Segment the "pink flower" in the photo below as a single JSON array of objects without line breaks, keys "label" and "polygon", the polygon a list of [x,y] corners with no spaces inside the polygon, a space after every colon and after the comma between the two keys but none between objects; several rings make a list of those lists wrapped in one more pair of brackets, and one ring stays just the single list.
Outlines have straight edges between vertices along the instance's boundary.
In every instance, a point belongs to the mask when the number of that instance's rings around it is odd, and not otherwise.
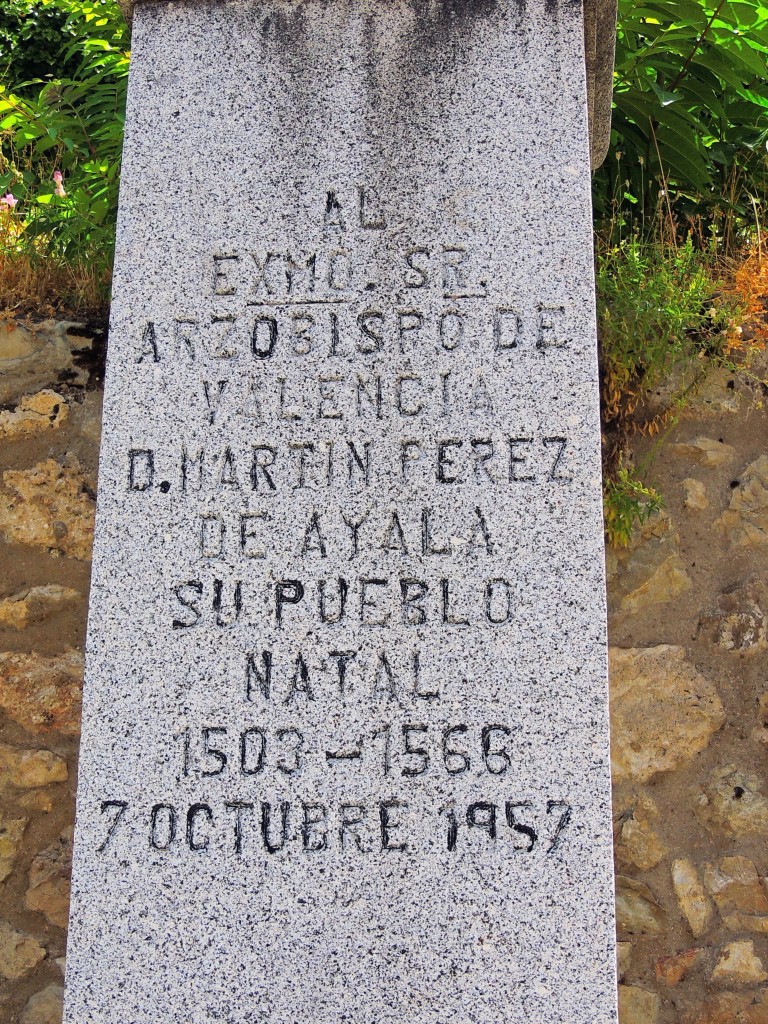
[{"label": "pink flower", "polygon": [[8,192],[8,193],[0,198],[0,204],[4,204],[8,209],[13,210],[19,201],[14,197],[12,193]]},{"label": "pink flower", "polygon": [[54,191],[57,196],[62,197],[67,196],[63,186],[63,176],[61,170],[55,170],[52,177],[55,184],[55,188]]}]

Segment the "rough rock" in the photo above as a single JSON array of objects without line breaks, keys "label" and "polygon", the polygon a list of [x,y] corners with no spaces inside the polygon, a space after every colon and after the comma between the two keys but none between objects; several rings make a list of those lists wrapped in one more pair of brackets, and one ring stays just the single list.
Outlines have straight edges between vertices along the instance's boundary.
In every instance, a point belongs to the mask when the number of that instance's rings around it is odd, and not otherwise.
[{"label": "rough rock", "polygon": [[0,920],[0,975],[11,982],[28,976],[46,955],[44,947],[32,936],[19,931],[12,927],[8,922]]},{"label": "rough rock", "polygon": [[669,771],[694,757],[707,746],[712,736],[724,722],[723,708],[716,690],[686,659],[684,648],[663,645],[644,649],[611,648],[609,652],[612,750],[611,759],[614,782],[645,782],[659,772]]},{"label": "rough rock", "polygon": [[751,990],[743,992],[724,992],[712,997],[690,1019],[692,1024],[768,1024],[768,993],[764,990]]},{"label": "rough rock", "polygon": [[632,955],[632,943],[627,941],[620,941],[616,943],[617,957],[617,971],[619,980],[622,980],[628,971],[631,965]]},{"label": "rough rock", "polygon": [[658,816],[658,810],[652,799],[634,793],[626,802],[626,806],[618,813],[615,825],[615,840],[616,854],[620,864],[636,867],[643,871],[652,869],[661,861],[668,851],[653,829],[652,824]]},{"label": "rough rock", "polygon": [[12,719],[29,731],[36,733],[54,731],[67,735],[76,735],[79,730],[81,708],[83,673],[83,657],[80,652],[69,650],[63,654],[49,658],[36,654],[0,653],[0,708]]},{"label": "rough rock", "polygon": [[768,800],[762,790],[760,780],[753,774],[740,770],[736,765],[730,764],[714,770],[709,776],[705,788],[696,795],[693,805],[693,811],[698,820],[712,833],[739,836],[754,834],[768,835]]},{"label": "rough rock", "polygon": [[82,402],[72,409],[72,418],[75,423],[78,435],[98,448],[101,439],[103,410],[103,391],[88,391],[82,395]]},{"label": "rough rock", "polygon": [[723,946],[720,957],[711,975],[711,980],[716,983],[727,985],[752,985],[761,983],[768,980],[768,976],[760,959],[755,953],[753,940],[741,940],[729,943]]},{"label": "rough rock", "polygon": [[755,864],[744,856],[724,858],[718,865],[704,864],[703,869],[704,884],[713,898],[724,923],[731,931],[768,934],[768,898],[764,880],[760,878]]},{"label": "rough rock", "polygon": [[[727,385],[733,381],[733,375],[730,369],[722,367],[714,367],[707,372],[702,379],[696,381],[681,411],[682,418],[700,418],[711,416],[720,418],[724,414],[735,414],[740,410],[741,398],[738,392]],[[696,374],[701,376],[697,367]]]},{"label": "rough rock", "polygon": [[0,411],[0,441],[11,441],[27,436],[32,436],[59,428],[68,418],[68,407],[66,401],[61,395],[50,389],[46,389],[34,395],[23,397],[14,411]]},{"label": "rough rock", "polygon": [[0,882],[4,881],[11,873],[28,821],[28,817],[13,817],[0,810]]},{"label": "rough rock", "polygon": [[[648,415],[659,415],[673,410],[682,419],[700,419],[711,416],[721,417],[725,414],[733,414],[739,412],[741,401],[738,392],[729,388],[728,384],[733,375],[728,369],[717,367],[703,374],[700,363],[686,359],[674,366],[657,388],[648,397],[646,404]],[[680,407],[681,395],[685,395],[685,403]]]},{"label": "rough rock", "polygon": [[765,586],[759,578],[753,576],[744,582],[730,587],[719,596],[715,607],[701,617],[699,628],[702,635],[727,650],[738,652],[752,652],[766,649],[768,645],[766,633],[766,618],[761,606],[765,598]]},{"label": "rough rock", "polygon": [[25,793],[16,799],[15,803],[26,810],[39,811],[42,813],[49,813],[53,810],[54,804],[52,796],[46,791],[37,789]]},{"label": "rough rock", "polygon": [[657,994],[635,986],[619,985],[618,992],[618,1008],[619,1024],[656,1024],[661,1008],[661,1000]]},{"label": "rough rock", "polygon": [[52,984],[29,998],[20,1018],[20,1024],[60,1024],[62,1018],[63,1008],[64,989],[62,985]]},{"label": "rough rock", "polygon": [[8,321],[0,322],[0,405],[8,405],[21,394],[33,392],[64,379],[75,385],[86,385],[89,373],[76,367],[73,361],[73,349],[85,347],[84,340],[71,338],[68,333],[71,324],[67,322],[55,322],[50,320],[37,324]]},{"label": "rough rock", "polygon": [[618,875],[616,879],[616,913],[618,926],[626,933],[636,935],[653,935],[662,933],[665,926],[666,916],[664,911],[657,901],[652,891],[647,885],[627,876]]},{"label": "rough rock", "polygon": [[752,731],[751,735],[753,740],[763,744],[768,744],[768,693],[763,693],[759,699],[758,712],[758,724]]},{"label": "rough rock", "polygon": [[654,965],[656,979],[669,987],[673,987],[679,984],[684,978],[701,960],[704,954],[704,950],[700,948],[692,948],[680,952],[676,954],[658,959]]},{"label": "rough rock", "polygon": [[0,600],[0,625],[22,630],[35,622],[41,621],[78,600],[81,596],[77,590],[55,584],[49,584],[30,588]]},{"label": "rough rock", "polygon": [[609,609],[614,614],[635,614],[643,608],[666,603],[690,588],[691,584],[678,550],[679,536],[667,514],[659,513],[635,530],[628,547],[620,549],[609,547],[606,552],[606,567],[608,583]]},{"label": "rough rock", "polygon": [[729,508],[716,520],[715,525],[725,534],[732,550],[764,545],[768,543],[768,456],[762,455],[747,467],[740,479],[739,485],[733,492]]},{"label": "rough rock", "polygon": [[25,897],[25,905],[28,909],[42,912],[50,923],[64,929],[67,928],[70,891],[70,880],[72,861],[72,844],[73,828],[69,827],[61,834],[56,842],[38,855],[32,863],[29,874],[29,885]]},{"label": "rough rock", "polygon": [[631,578],[632,572],[650,570],[645,580],[621,598],[620,609],[623,613],[636,614],[649,606],[668,603],[678,595],[690,589],[692,582],[677,551],[672,551],[668,556],[651,567],[644,558],[638,557],[633,565],[627,578]]},{"label": "rough rock", "polygon": [[8,470],[2,475],[3,486],[0,490],[0,533],[7,541],[40,547],[81,560],[89,560],[91,556],[95,502],[92,496],[93,491],[76,461],[72,467],[64,468],[51,458],[28,470]]},{"label": "rough rock", "polygon": [[23,749],[0,743],[0,790],[6,786],[24,789],[38,788],[52,783],[65,781],[68,777],[67,761],[53,752],[46,750]]},{"label": "rough rock", "polygon": [[673,454],[706,468],[720,468],[732,462],[736,455],[736,450],[731,446],[720,441],[702,436],[690,441],[671,445],[670,450]]},{"label": "rough rock", "polygon": [[699,938],[707,932],[713,923],[714,909],[695,867],[690,860],[683,858],[674,861],[672,867],[672,878],[673,886],[681,910],[695,938]]},{"label": "rough rock", "polygon": [[704,484],[694,478],[687,478],[682,481],[682,485],[684,489],[684,506],[691,511],[700,511],[709,508],[709,503]]}]

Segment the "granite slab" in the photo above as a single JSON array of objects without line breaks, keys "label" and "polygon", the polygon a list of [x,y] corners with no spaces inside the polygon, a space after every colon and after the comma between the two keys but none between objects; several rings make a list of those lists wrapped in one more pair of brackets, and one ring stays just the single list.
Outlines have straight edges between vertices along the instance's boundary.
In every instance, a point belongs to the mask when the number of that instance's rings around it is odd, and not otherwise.
[{"label": "granite slab", "polygon": [[66,1024],[492,1024],[610,1024],[616,1019],[599,421],[582,9],[570,0],[211,0],[136,5],[105,400],[85,690],[65,1014]]}]

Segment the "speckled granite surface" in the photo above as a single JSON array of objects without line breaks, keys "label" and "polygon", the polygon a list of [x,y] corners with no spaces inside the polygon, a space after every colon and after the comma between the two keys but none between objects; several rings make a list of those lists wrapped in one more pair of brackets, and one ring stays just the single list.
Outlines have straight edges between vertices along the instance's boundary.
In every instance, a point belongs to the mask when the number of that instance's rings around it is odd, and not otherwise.
[{"label": "speckled granite surface", "polygon": [[580,8],[568,2],[421,1],[231,2],[136,6],[88,646],[65,1020],[70,1024],[258,1022],[461,1024],[513,1021],[607,1024],[613,1019],[614,977],[604,593],[588,155]]}]

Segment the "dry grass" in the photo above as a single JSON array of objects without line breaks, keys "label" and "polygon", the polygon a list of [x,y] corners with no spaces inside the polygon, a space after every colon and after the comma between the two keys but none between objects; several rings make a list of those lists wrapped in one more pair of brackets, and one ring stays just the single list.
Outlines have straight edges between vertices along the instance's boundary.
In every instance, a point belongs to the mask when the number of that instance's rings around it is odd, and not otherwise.
[{"label": "dry grass", "polygon": [[740,299],[745,306],[742,328],[742,339],[736,338],[731,346],[738,353],[739,349],[764,348],[768,342],[768,258],[763,258],[760,247],[756,246],[736,265],[729,283],[732,290]]},{"label": "dry grass", "polygon": [[83,263],[61,264],[48,257],[36,255],[32,258],[25,254],[4,252],[0,248],[0,310],[12,313],[30,313],[45,316],[55,316],[82,318],[97,318],[104,315],[108,307],[109,279],[97,274],[92,267]]},{"label": "dry grass", "polygon": [[46,254],[40,240],[31,240],[25,235],[23,223],[8,210],[0,209],[0,311],[12,314],[28,314],[80,318],[102,318],[108,309],[110,274],[83,259],[65,262]]}]

